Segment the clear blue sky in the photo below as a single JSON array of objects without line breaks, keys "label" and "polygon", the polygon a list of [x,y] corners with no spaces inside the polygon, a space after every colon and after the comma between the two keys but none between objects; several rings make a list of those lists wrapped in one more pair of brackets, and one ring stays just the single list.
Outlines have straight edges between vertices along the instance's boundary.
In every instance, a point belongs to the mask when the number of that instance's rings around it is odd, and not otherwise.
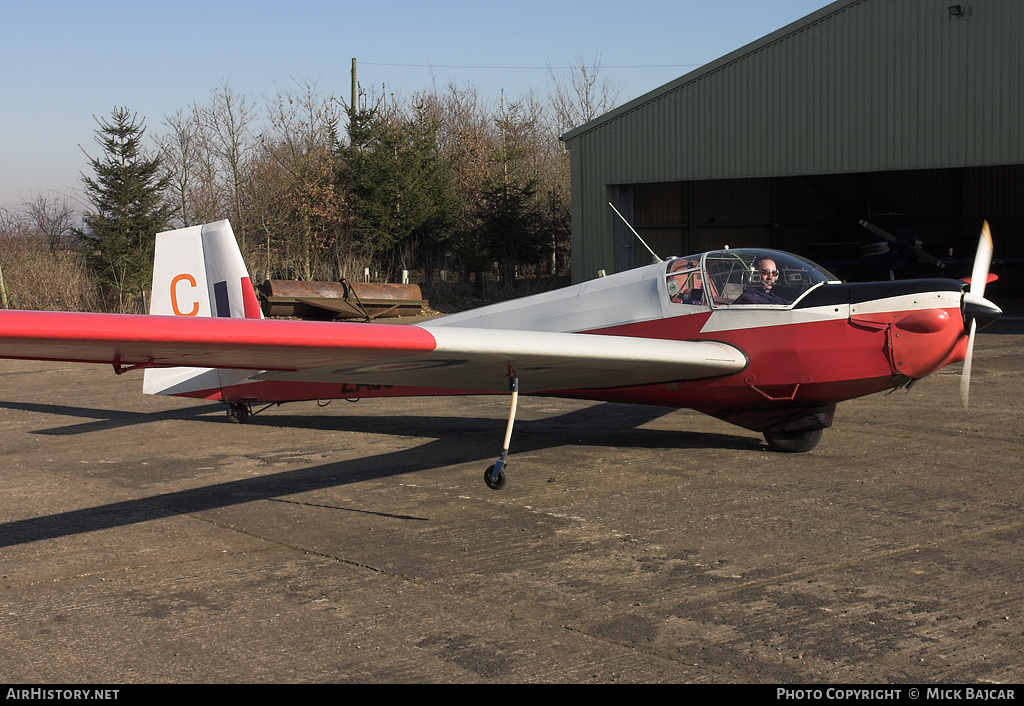
[{"label": "clear blue sky", "polygon": [[357,2],[305,1],[193,2],[0,0],[0,102],[0,206],[14,208],[40,194],[80,190],[80,173],[89,169],[81,147],[98,157],[93,116],[108,117],[115,106],[126,106],[145,119],[149,137],[162,132],[164,117],[208,99],[211,91],[227,80],[236,93],[251,94],[259,103],[298,80],[315,79],[323,91],[349,97],[351,58],[357,58],[359,84],[403,95],[453,81],[476,86],[486,99],[496,99],[502,90],[513,99],[533,88],[546,95],[547,66],[566,67],[583,58],[599,56],[604,74],[621,87],[620,103],[636,97],[828,5],[827,0],[686,0],[607,2],[601,0],[435,1],[377,0]]}]

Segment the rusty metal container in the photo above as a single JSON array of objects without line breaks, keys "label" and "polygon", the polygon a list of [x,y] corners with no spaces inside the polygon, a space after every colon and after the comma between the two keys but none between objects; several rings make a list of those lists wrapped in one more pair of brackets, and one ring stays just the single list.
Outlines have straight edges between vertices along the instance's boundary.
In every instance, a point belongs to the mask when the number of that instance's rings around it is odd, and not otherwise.
[{"label": "rusty metal container", "polygon": [[320,320],[353,319],[371,319],[418,315],[427,304],[418,285],[406,284],[295,281],[286,280],[267,280],[257,288],[264,317],[295,317]]}]

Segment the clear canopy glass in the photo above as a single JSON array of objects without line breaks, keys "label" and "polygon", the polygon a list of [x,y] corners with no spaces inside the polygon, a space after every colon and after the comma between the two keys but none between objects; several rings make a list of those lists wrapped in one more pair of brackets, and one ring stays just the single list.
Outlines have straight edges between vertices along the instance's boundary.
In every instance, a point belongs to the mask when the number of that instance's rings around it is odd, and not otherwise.
[{"label": "clear canopy glass", "polygon": [[809,290],[822,283],[837,281],[836,277],[819,265],[798,256],[777,251],[760,249],[732,249],[715,251],[671,260],[666,263],[666,280],[668,295],[672,302],[716,307],[723,306],[788,306],[795,302]]}]

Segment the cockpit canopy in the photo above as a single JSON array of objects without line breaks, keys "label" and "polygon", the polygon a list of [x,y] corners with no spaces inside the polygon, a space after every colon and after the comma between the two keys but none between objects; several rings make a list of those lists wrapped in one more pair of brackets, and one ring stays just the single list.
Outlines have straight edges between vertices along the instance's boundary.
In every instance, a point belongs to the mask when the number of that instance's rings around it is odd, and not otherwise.
[{"label": "cockpit canopy", "polygon": [[669,299],[674,303],[701,305],[714,307],[738,305],[783,306],[792,304],[807,291],[820,283],[837,281],[834,275],[812,262],[794,255],[777,251],[757,249],[736,249],[715,251],[671,260],[666,263],[666,282]]}]

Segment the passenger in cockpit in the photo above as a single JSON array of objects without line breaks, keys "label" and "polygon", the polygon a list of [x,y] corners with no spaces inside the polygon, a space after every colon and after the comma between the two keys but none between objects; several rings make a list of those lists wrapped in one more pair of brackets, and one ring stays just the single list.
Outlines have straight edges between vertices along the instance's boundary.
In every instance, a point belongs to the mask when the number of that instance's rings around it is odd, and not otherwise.
[{"label": "passenger in cockpit", "polygon": [[667,284],[670,300],[675,303],[698,304],[703,304],[703,296],[701,286],[701,280],[698,261],[688,261],[684,259],[676,259],[670,264]]}]

